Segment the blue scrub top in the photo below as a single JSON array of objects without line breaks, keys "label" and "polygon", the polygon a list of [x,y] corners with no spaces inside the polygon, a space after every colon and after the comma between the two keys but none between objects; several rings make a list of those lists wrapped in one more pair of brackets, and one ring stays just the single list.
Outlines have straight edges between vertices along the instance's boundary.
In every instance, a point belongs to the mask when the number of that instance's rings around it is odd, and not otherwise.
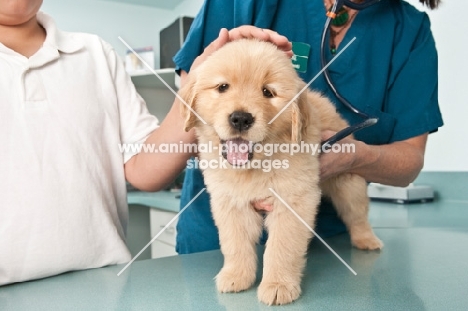
[{"label": "blue scrub top", "polygon": [[[380,119],[376,125],[356,133],[354,137],[369,144],[385,144],[406,139],[437,130],[443,123],[438,104],[438,89],[437,54],[428,16],[404,1],[396,0],[384,0],[358,13],[338,49],[337,53],[355,37],[355,41],[329,66],[329,72],[340,93],[358,109]],[[184,45],[174,58],[177,68],[189,72],[192,63],[208,44],[216,39],[221,28],[232,28],[247,24],[274,30],[287,37],[290,41],[310,44],[310,51],[306,72],[299,75],[307,83],[322,69],[320,63],[320,46],[321,36],[326,18],[323,0],[206,0],[193,23]],[[218,234],[209,210],[209,195],[205,192],[193,202],[180,217],[177,227],[178,232],[176,249],[180,253],[189,253],[219,248]],[[343,232],[345,228],[328,201],[321,204],[316,226],[317,233],[324,237]],[[322,93],[334,102],[339,113],[352,124],[362,122],[361,118],[350,111],[339,102],[321,74],[311,85],[311,89]],[[204,187],[202,174],[198,169],[187,169],[181,200],[182,208]],[[329,61],[333,57],[327,49],[326,54]]]}]

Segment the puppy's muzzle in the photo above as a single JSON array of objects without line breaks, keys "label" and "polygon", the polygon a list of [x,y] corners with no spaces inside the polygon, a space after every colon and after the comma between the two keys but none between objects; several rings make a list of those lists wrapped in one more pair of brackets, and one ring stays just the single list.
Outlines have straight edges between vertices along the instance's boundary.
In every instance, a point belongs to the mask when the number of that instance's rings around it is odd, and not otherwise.
[{"label": "puppy's muzzle", "polygon": [[228,140],[221,140],[222,155],[231,165],[236,166],[241,166],[245,164],[252,159],[253,155],[253,147],[255,144],[249,141],[244,140],[241,138],[236,138]]},{"label": "puppy's muzzle", "polygon": [[254,118],[251,113],[240,111],[236,111],[229,115],[229,123],[232,128],[239,131],[240,132],[248,130],[252,125],[254,122]]}]

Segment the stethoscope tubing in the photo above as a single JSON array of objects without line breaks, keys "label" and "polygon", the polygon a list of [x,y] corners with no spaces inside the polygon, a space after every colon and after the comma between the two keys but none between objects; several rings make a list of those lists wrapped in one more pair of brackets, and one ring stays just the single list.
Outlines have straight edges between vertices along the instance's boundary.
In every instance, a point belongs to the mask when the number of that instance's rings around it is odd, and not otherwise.
[{"label": "stethoscope tubing", "polygon": [[330,13],[325,22],[321,39],[320,51],[321,65],[324,69],[323,72],[326,82],[340,102],[351,111],[365,120],[362,122],[352,126],[350,126],[340,131],[322,143],[322,147],[326,146],[330,147],[342,139],[362,129],[373,125],[378,122],[378,118],[371,116],[355,107],[339,93],[329,74],[328,68],[325,68],[326,64],[325,49],[325,42],[330,26],[332,18],[329,16],[334,14],[344,5],[356,10],[362,10],[380,1],[381,0],[369,0],[362,3],[355,3],[349,0],[336,0],[330,10]]}]

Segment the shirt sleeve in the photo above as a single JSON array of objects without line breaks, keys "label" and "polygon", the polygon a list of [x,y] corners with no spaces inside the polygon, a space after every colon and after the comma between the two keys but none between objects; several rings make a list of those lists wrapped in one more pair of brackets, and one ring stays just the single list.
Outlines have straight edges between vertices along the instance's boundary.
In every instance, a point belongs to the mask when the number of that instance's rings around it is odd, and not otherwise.
[{"label": "shirt sleeve", "polygon": [[206,46],[218,37],[219,31],[223,28],[231,29],[243,25],[253,25],[262,28],[271,28],[276,16],[277,11],[281,0],[232,0],[228,1],[224,0],[205,0],[199,12],[195,18],[182,48],[173,58],[177,71],[183,70],[189,72],[191,66],[196,57],[200,55]]},{"label": "shirt sleeve", "polygon": [[[405,51],[396,44],[394,52],[394,59],[398,59],[402,60],[401,65],[396,63],[394,64],[397,69],[392,76],[388,87],[387,104],[388,113],[392,114],[396,119],[395,127],[390,141],[400,141],[426,133],[435,132],[443,123],[438,102],[438,61],[435,43],[430,28],[430,24],[428,16],[424,14],[418,28],[412,44],[405,44],[407,50]],[[407,36],[410,35],[402,29],[401,33],[402,41],[409,41]],[[399,57],[398,53],[402,53],[403,57]]]},{"label": "shirt sleeve", "polygon": [[192,23],[190,29],[184,42],[183,46],[174,57],[173,60],[176,66],[176,71],[185,70],[183,71],[189,72],[191,66],[196,57],[202,53],[204,47],[203,47],[205,27],[205,17],[206,19],[209,4],[209,0],[206,0],[203,5],[199,12]]},{"label": "shirt sleeve", "polygon": [[[107,59],[112,76],[114,80],[115,91],[117,96],[120,121],[120,141],[124,144],[132,144],[137,145],[145,142],[149,135],[159,127],[157,117],[149,113],[145,102],[136,90],[134,85],[125,69],[123,62],[111,46],[107,43],[103,42],[107,55]],[[132,157],[138,153],[137,148],[127,150],[123,155],[125,163]]]}]

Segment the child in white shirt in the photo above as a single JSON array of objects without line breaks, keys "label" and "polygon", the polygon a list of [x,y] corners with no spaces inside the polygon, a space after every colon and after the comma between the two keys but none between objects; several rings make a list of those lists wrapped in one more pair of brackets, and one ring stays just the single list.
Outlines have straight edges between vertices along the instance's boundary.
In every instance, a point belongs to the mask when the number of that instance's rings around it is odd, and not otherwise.
[{"label": "child in white shirt", "polygon": [[158,190],[171,181],[183,169],[189,154],[122,154],[118,146],[122,143],[167,143],[194,142],[193,134],[184,132],[176,104],[159,128],[157,119],[148,113],[145,103],[137,93],[121,62],[112,47],[94,35],[59,31],[50,17],[39,11],[42,0],[24,0],[14,1],[0,0],[0,234],[0,285],[15,282],[44,277],[68,271],[128,262],[131,257],[125,243],[125,234],[128,217],[125,179],[141,189],[151,191]]}]

